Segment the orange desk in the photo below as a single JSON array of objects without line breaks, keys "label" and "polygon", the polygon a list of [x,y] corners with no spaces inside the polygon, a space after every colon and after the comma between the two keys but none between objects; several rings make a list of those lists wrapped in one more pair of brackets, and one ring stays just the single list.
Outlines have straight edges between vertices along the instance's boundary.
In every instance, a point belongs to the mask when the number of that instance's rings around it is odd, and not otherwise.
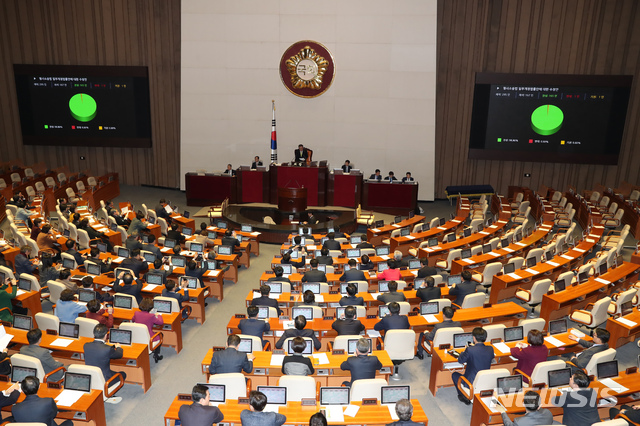
[{"label": "orange desk", "polygon": [[423,216],[416,215],[412,218],[410,218],[400,221],[399,223],[386,225],[382,227],[378,228],[367,228],[367,241],[373,245],[377,246],[382,244],[382,240],[388,238],[393,230],[398,229],[405,227],[411,226],[411,227],[418,223],[423,221],[426,218]]},{"label": "orange desk", "polygon": [[635,323],[635,325],[621,322],[617,319],[610,317],[607,321],[606,328],[610,333],[609,347],[614,349],[634,340],[640,335],[640,312],[636,306],[632,312],[622,317],[625,320]]}]

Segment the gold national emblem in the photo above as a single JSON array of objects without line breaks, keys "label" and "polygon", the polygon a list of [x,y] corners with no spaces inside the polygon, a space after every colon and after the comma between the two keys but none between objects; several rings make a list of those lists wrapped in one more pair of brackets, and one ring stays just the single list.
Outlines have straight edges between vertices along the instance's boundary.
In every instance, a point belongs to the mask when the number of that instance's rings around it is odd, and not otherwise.
[{"label": "gold national emblem", "polygon": [[291,83],[294,89],[306,89],[321,90],[324,76],[329,66],[329,61],[317,53],[314,49],[307,45],[305,46],[295,55],[286,60],[286,66],[291,78]]}]

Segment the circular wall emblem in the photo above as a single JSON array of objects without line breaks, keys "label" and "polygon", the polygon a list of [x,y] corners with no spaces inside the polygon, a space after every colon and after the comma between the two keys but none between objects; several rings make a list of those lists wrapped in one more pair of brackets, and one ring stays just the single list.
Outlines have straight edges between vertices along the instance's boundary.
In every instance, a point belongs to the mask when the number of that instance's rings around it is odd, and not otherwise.
[{"label": "circular wall emblem", "polygon": [[312,41],[306,40],[297,42],[290,46],[284,53],[280,61],[280,75],[283,83],[290,92],[299,97],[310,98],[316,97],[322,95],[331,85],[333,81],[335,73],[335,66],[333,58],[330,52],[322,44]]}]

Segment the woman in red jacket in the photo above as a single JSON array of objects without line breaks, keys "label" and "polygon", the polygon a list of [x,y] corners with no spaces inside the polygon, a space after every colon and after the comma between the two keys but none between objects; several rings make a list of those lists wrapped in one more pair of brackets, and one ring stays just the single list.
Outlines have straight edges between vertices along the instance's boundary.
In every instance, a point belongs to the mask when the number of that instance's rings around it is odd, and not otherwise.
[{"label": "woman in red jacket", "polygon": [[528,332],[527,339],[528,344],[520,342],[510,351],[512,356],[518,359],[518,362],[516,368],[526,374],[524,380],[528,383],[527,376],[530,377],[536,365],[540,362],[546,361],[548,356],[548,350],[544,344],[544,336],[541,331],[533,329]]},{"label": "woman in red jacket", "polygon": [[[163,317],[158,314],[154,314],[150,313],[154,306],[153,299],[149,298],[144,298],[139,305],[140,310],[135,312],[132,321],[135,323],[143,324],[147,326],[149,331],[149,335],[153,337],[153,325],[164,325]],[[153,358],[156,363],[164,357],[160,355],[161,345],[158,345],[153,352]],[[160,339],[159,337],[155,337],[154,342]]]}]

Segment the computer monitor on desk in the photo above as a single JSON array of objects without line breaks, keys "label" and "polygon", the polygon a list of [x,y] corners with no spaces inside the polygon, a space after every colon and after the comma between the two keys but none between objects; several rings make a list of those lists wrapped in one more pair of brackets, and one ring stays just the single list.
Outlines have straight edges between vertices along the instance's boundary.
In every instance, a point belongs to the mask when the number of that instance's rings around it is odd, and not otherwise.
[{"label": "computer monitor on desk", "polygon": [[350,399],[350,387],[320,387],[320,406],[341,405],[349,405]]},{"label": "computer monitor on desk", "polygon": [[420,304],[420,314],[423,315],[434,315],[438,313],[439,313],[439,303],[437,302],[423,302],[421,303]]},{"label": "computer monitor on desk", "polygon": [[215,406],[222,403],[226,402],[226,386],[223,384],[199,383],[197,384],[207,388],[209,392],[209,398],[210,404]]},{"label": "computer monitor on desk", "polygon": [[[347,351],[349,355],[352,355],[356,353],[357,345],[357,344],[360,339],[348,339],[348,347]],[[373,350],[373,346],[372,339],[370,338],[365,338],[368,342],[369,345],[367,353],[371,353]]]},{"label": "computer monitor on desk", "polygon": [[393,404],[397,403],[400,399],[410,399],[410,386],[405,385],[403,386],[381,386],[381,404]]},{"label": "computer monitor on desk", "polygon": [[571,372],[571,368],[564,368],[560,369],[548,371],[548,382],[549,388],[568,386],[572,375]]},{"label": "computer monitor on desk", "polygon": [[618,360],[610,360],[612,361],[602,362],[596,365],[597,372],[597,376],[598,380],[615,377],[619,376],[618,364]]},{"label": "computer monitor on desk", "polygon": [[241,338],[239,343],[237,349],[239,352],[248,353],[252,353],[253,349],[253,340],[250,338]]},{"label": "computer monitor on desk", "polygon": [[267,404],[286,405],[287,401],[287,387],[263,386],[257,386],[257,390],[263,393],[267,398]]},{"label": "computer monitor on desk", "polygon": [[311,307],[293,307],[292,310],[292,318],[296,318],[301,315],[305,317],[307,321],[313,320],[313,308]]},{"label": "computer monitor on desk", "polygon": [[505,342],[522,341],[524,337],[523,334],[523,326],[515,326],[513,327],[508,327],[504,329],[504,338]]},{"label": "computer monitor on desk", "polygon": [[321,284],[319,283],[303,283],[302,286],[302,291],[303,293],[309,290],[310,291],[315,294],[320,294]]},{"label": "computer monitor on desk", "polygon": [[[305,339],[305,343],[306,345],[302,353],[304,355],[309,355],[313,354],[313,342],[314,341]],[[288,340],[288,344],[287,351],[288,355],[293,355],[295,352],[292,346],[293,344],[293,339],[289,339],[291,340]]]},{"label": "computer monitor on desk", "polygon": [[454,348],[463,348],[473,343],[473,340],[472,333],[456,333],[458,334],[454,334]]},{"label": "computer monitor on desk", "polygon": [[146,274],[147,283],[150,284],[157,285],[161,285],[163,281],[163,273],[161,272],[150,272]]},{"label": "computer monitor on desk", "polygon": [[565,318],[566,319],[561,319],[550,321],[549,322],[549,331],[550,335],[560,334],[563,333],[567,332],[567,319]]},{"label": "computer monitor on desk", "polygon": [[64,390],[72,390],[84,392],[91,392],[91,376],[87,374],[74,373],[70,372],[66,372],[64,382]]},{"label": "computer monitor on desk", "polygon": [[390,251],[390,247],[388,246],[383,246],[379,247],[376,247],[375,249],[377,257],[378,256],[382,256],[389,255]]},{"label": "computer monitor on desk", "polygon": [[271,290],[270,289],[270,293],[277,294],[281,294],[282,292],[282,283],[278,282],[266,282],[265,285],[269,286]]},{"label": "computer monitor on desk", "polygon": [[497,379],[497,384],[498,394],[504,395],[507,394],[518,393],[522,391],[523,385],[523,375],[514,375],[512,376],[502,377]]}]

